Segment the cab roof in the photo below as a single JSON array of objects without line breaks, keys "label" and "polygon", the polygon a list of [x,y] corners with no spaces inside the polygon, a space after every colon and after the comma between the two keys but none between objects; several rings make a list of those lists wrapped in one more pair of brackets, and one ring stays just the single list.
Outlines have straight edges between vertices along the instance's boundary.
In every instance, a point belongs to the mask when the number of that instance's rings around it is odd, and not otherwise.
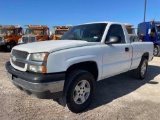
[{"label": "cab roof", "polygon": [[20,25],[0,25],[0,28],[8,29],[12,29],[21,28]]}]

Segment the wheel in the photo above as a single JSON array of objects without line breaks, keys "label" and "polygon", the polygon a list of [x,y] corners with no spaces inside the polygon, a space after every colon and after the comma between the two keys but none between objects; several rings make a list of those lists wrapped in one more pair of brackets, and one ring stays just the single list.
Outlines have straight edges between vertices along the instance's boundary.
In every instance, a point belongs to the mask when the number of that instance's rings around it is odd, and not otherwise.
[{"label": "wheel", "polygon": [[16,44],[15,42],[11,42],[9,43],[8,43],[6,47],[7,47],[7,51],[9,51],[9,53]]},{"label": "wheel", "polygon": [[153,55],[156,56],[160,56],[160,47],[157,45],[155,45],[154,48]]},{"label": "wheel", "polygon": [[71,82],[68,84],[66,100],[67,104],[67,106],[71,112],[78,113],[82,111],[90,104],[92,99],[94,95],[95,87],[95,80],[92,74],[86,71],[82,70],[77,70],[71,73],[70,74],[66,80]]},{"label": "wheel", "polygon": [[146,58],[142,57],[141,61],[137,69],[132,70],[132,74],[134,78],[139,79],[141,80],[145,78],[148,67],[148,60]]}]

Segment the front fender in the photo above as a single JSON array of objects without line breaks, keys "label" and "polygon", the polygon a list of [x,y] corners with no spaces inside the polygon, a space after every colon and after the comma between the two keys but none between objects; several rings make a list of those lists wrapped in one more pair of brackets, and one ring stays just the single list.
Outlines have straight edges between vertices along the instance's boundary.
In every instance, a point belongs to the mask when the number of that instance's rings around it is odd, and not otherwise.
[{"label": "front fender", "polygon": [[90,61],[88,62],[95,62],[97,65],[99,74],[101,77],[102,69],[102,54],[100,50],[101,49],[95,49],[97,48],[91,49],[90,49],[86,47],[86,51],[84,47],[79,47],[81,48],[68,49],[57,51],[49,54],[51,55],[48,56],[47,65],[47,73],[52,73],[63,72],[67,71],[68,68],[73,65],[79,63],[86,62]]},{"label": "front fender", "polygon": [[97,57],[94,55],[87,55],[83,56],[79,56],[71,58],[65,60],[66,65],[64,66],[66,66],[65,69],[67,69],[71,66],[75,64],[83,62],[92,61],[97,63],[97,60],[95,58]]}]

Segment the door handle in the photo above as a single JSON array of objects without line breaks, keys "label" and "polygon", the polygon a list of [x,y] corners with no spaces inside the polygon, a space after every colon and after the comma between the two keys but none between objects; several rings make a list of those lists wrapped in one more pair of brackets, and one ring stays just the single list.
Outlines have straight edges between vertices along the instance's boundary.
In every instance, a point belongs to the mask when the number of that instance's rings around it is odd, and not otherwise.
[{"label": "door handle", "polygon": [[128,46],[127,48],[126,46],[125,51],[128,52],[129,50]]}]

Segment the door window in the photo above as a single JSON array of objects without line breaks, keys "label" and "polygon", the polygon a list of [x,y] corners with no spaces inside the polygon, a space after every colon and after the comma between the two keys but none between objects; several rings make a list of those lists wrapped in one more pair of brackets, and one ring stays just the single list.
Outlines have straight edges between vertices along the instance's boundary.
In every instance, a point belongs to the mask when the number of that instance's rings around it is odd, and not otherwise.
[{"label": "door window", "polygon": [[108,33],[106,37],[106,41],[110,39],[108,38],[111,36],[117,36],[121,37],[121,43],[126,43],[125,39],[124,32],[121,25],[118,25],[114,24],[116,25],[111,25],[109,29]]}]

